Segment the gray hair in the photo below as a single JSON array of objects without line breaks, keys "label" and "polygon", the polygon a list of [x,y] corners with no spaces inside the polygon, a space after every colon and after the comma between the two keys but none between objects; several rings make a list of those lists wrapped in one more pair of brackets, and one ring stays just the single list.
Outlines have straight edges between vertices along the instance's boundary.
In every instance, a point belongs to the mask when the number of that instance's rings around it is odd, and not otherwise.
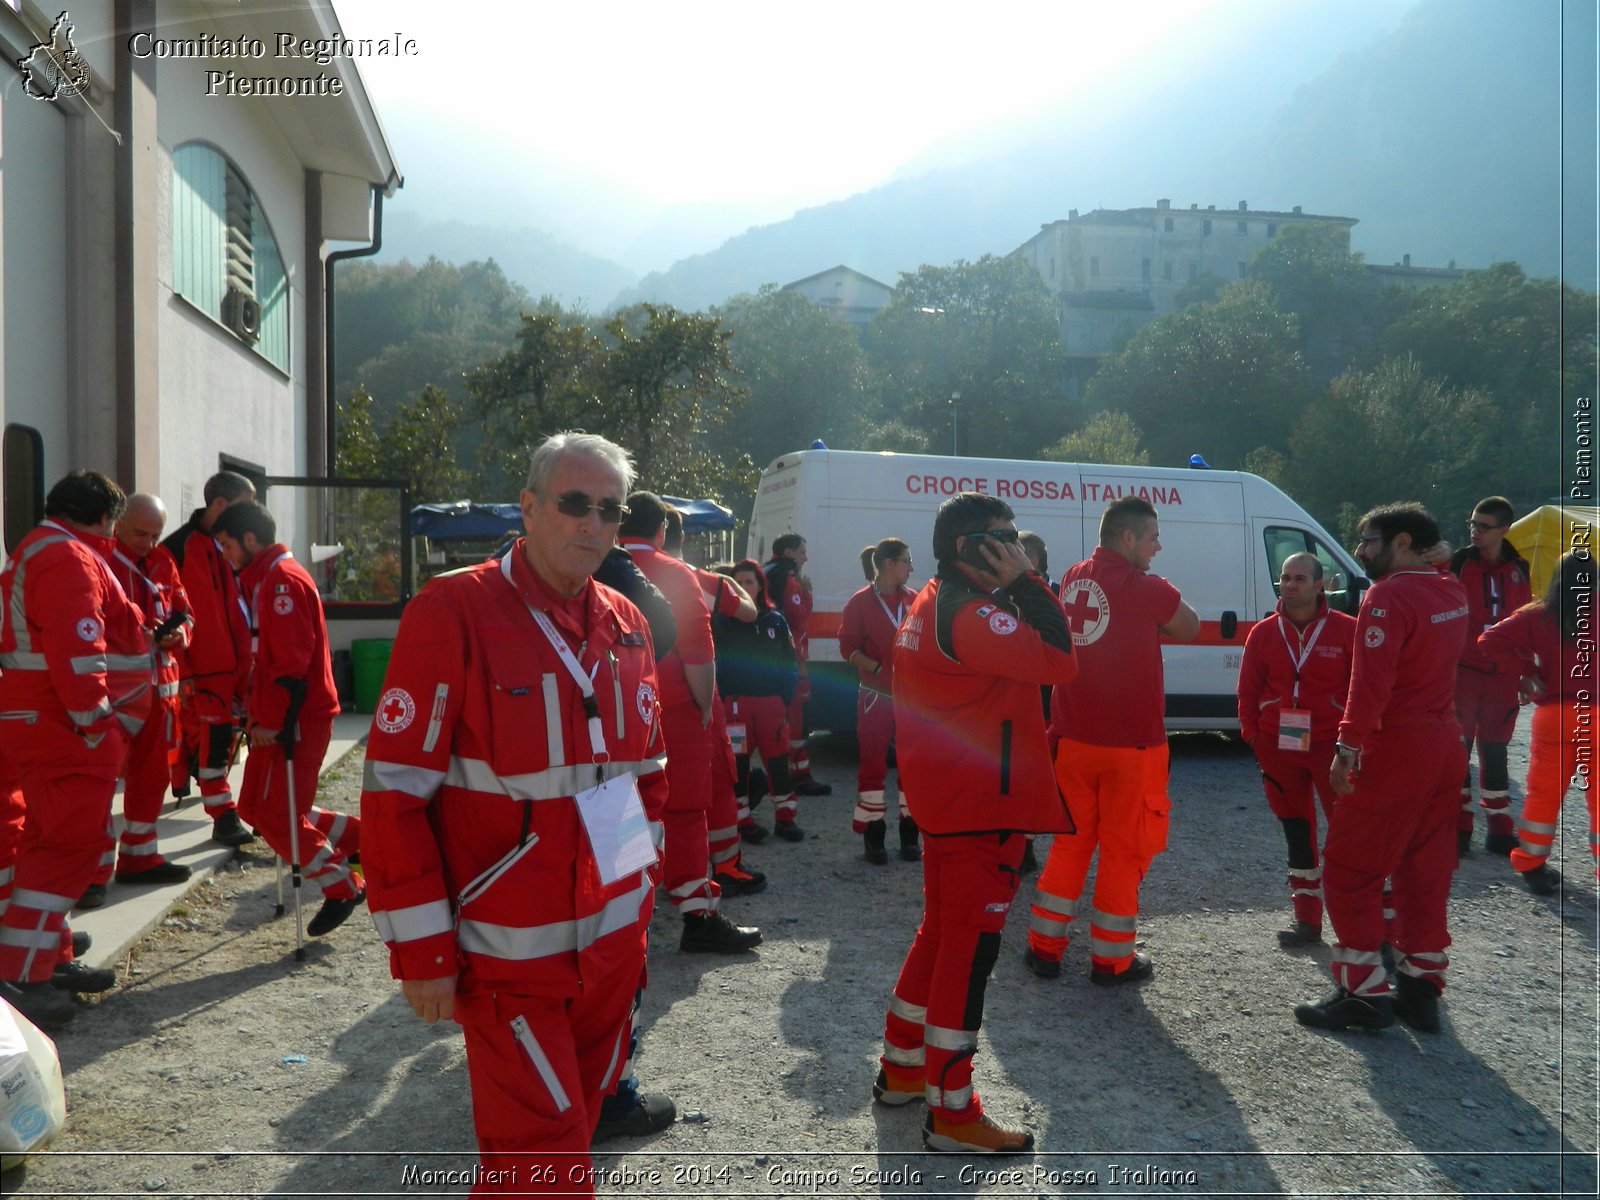
[{"label": "gray hair", "polygon": [[604,437],[579,431],[562,431],[548,437],[533,453],[525,486],[527,490],[541,494],[554,474],[558,460],[565,454],[583,454],[601,461],[618,473],[622,480],[621,496],[626,497],[632,489],[635,477],[633,462],[627,451]]}]

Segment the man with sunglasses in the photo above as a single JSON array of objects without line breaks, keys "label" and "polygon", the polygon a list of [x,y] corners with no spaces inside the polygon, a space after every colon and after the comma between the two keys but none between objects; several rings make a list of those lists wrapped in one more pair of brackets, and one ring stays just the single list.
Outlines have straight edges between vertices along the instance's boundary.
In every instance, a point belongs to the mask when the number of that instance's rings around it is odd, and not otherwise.
[{"label": "man with sunglasses", "polygon": [[[1382,505],[1361,518],[1357,556],[1375,583],[1362,598],[1355,635],[1351,679],[1329,780],[1339,800],[1333,805],[1323,856],[1324,904],[1336,938],[1329,966],[1338,990],[1319,1003],[1296,1006],[1296,1020],[1310,1027],[1382,1029],[1401,1019],[1419,1031],[1436,1032],[1449,943],[1445,906],[1457,858],[1451,831],[1465,755],[1454,710],[1454,674],[1467,631],[1468,601],[1458,579],[1429,565],[1422,553],[1439,542],[1438,524],[1420,503]],[[1381,955],[1386,935],[1384,882],[1392,876],[1396,982],[1393,990]]]},{"label": "man with sunglasses", "polygon": [[636,606],[590,577],[613,545],[633,470],[626,452],[602,437],[568,431],[551,436],[535,450],[520,501],[525,534],[503,558],[435,577],[403,614],[369,739],[362,805],[364,866],[373,916],[406,999],[423,1021],[454,1019],[462,1026],[481,1158],[474,1195],[555,1191],[593,1196],[588,1150],[604,1096],[618,1084],[627,1058],[630,1011],[642,977],[665,791],[656,667],[648,625]]},{"label": "man with sunglasses", "polygon": [[1102,986],[1132,984],[1152,976],[1152,961],[1135,947],[1140,884],[1153,858],[1166,849],[1170,803],[1167,792],[1168,750],[1164,721],[1164,681],[1160,636],[1191,642],[1199,635],[1200,618],[1173,585],[1148,571],[1161,546],[1157,511],[1146,499],[1126,495],[1108,505],[1102,516],[1098,548],[1064,575],[1060,593],[1081,667],[1076,679],[1055,689],[1050,727],[1057,780],[1078,828],[1075,837],[1056,837],[1038,882],[1024,963],[1040,978],[1058,977],[1090,863],[1099,852],[1090,928],[1091,982]]},{"label": "man with sunglasses", "polygon": [[1517,845],[1509,797],[1508,745],[1513,735],[1519,707],[1519,675],[1501,669],[1477,647],[1478,634],[1532,601],[1529,567],[1505,535],[1514,519],[1513,507],[1503,496],[1491,496],[1477,503],[1468,522],[1470,541],[1450,558],[1450,570],[1461,579],[1469,607],[1469,633],[1457,667],[1455,703],[1469,762],[1461,787],[1461,808],[1457,820],[1458,851],[1469,852],[1474,824],[1470,764],[1473,741],[1477,744],[1480,796],[1486,824],[1485,849],[1492,854],[1508,855]]}]

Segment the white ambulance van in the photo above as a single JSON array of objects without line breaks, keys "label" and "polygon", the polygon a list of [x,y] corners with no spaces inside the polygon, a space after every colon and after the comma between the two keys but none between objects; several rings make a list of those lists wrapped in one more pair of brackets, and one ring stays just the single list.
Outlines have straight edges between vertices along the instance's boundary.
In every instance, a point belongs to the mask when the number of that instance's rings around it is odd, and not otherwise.
[{"label": "white ambulance van", "polygon": [[933,519],[941,501],[963,490],[993,494],[1013,507],[1018,528],[1038,532],[1047,544],[1049,573],[1055,581],[1097,546],[1099,519],[1108,502],[1129,494],[1147,498],[1160,514],[1162,546],[1150,570],[1173,583],[1202,618],[1202,631],[1196,643],[1163,645],[1168,730],[1238,730],[1235,691],[1245,638],[1255,623],[1274,612],[1281,564],[1292,553],[1309,550],[1322,562],[1330,604],[1353,615],[1368,582],[1351,555],[1288,495],[1261,477],[1243,472],[963,458],[816,449],[784,455],[770,464],[761,475],[748,535],[747,556],[765,563],[775,537],[792,531],[806,538],[815,601],[810,625],[811,723],[815,729],[853,729],[856,672],[839,658],[837,636],[843,605],[864,583],[859,551],[888,536],[908,542],[917,566],[910,584],[915,588],[936,569],[931,546]]}]

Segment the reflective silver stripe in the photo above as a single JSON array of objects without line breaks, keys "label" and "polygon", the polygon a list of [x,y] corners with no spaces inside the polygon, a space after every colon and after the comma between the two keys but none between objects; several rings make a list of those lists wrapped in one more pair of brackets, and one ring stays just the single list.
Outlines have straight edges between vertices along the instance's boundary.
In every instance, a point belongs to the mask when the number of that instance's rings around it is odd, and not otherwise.
[{"label": "reflective silver stripe", "polygon": [[108,668],[108,660],[105,654],[76,656],[69,659],[69,663],[74,673],[82,675],[87,674],[104,673]]},{"label": "reflective silver stripe", "polygon": [[1557,829],[1557,825],[1529,821],[1525,819],[1518,822],[1519,829],[1524,830],[1530,833],[1547,835],[1553,837]]},{"label": "reflective silver stripe", "polygon": [[653,758],[648,758],[640,761],[638,774],[642,777],[658,772],[666,772],[668,760],[667,753],[664,751]]},{"label": "reflective silver stripe", "polygon": [[11,901],[18,906],[44,912],[68,913],[73,905],[75,898],[26,888],[17,888],[12,891]]},{"label": "reflective silver stripe", "polygon": [[924,1042],[926,1046],[953,1052],[976,1051],[978,1031],[949,1029],[924,1023]]},{"label": "reflective silver stripe", "polygon": [[903,999],[897,994],[892,994],[889,1006],[890,1013],[902,1019],[915,1024],[921,1025],[926,1022],[927,1007],[914,1005]]},{"label": "reflective silver stripe", "polygon": [[[25,601],[25,581],[27,564],[32,557],[48,547],[77,540],[63,528],[51,525],[58,530],[57,534],[43,536],[22,550],[17,559],[11,594],[11,625],[16,642],[16,657],[22,657],[32,650],[31,638],[26,620]],[[40,655],[39,666],[25,666],[18,662],[16,669],[46,669]],[[7,667],[13,665],[0,660],[0,666]]]},{"label": "reflective silver stripe", "polygon": [[0,888],[10,884],[14,876],[14,867],[7,867],[0,871]]},{"label": "reflective silver stripe", "polygon": [[43,654],[31,652],[13,652],[0,655],[0,669],[13,670],[46,670],[48,664]]},{"label": "reflective silver stripe", "polygon": [[349,821],[348,815],[343,813],[333,814],[333,819],[327,829],[323,831],[326,839],[330,844],[336,845],[343,837],[347,829]]},{"label": "reflective silver stripe", "polygon": [[1320,866],[1313,868],[1288,868],[1288,874],[1291,879],[1300,879],[1310,881],[1319,881],[1322,873]]},{"label": "reflective silver stripe", "polygon": [[442,729],[442,723],[447,704],[449,688],[447,683],[442,682],[437,685],[426,736],[422,748],[423,753],[433,753]]},{"label": "reflective silver stripe", "polygon": [[1076,898],[1070,899],[1052,894],[1038,889],[1032,902],[1033,906],[1058,915],[1069,921],[1076,916],[1078,903]]},{"label": "reflective silver stripe", "polygon": [[158,695],[163,698],[170,698],[175,697],[179,694],[180,686],[176,680],[171,682],[161,683],[158,688]]},{"label": "reflective silver stripe", "polygon": [[740,855],[736,837],[732,844],[721,847],[711,853],[711,861],[714,868],[731,861],[736,861]]},{"label": "reflective silver stripe", "polygon": [[30,725],[37,723],[39,712],[35,710],[11,710],[4,712],[0,712],[0,721],[9,720],[18,720]]},{"label": "reflective silver stripe", "polygon": [[142,655],[131,655],[109,654],[105,656],[106,669],[115,672],[127,672],[153,670],[155,664],[152,654],[147,653]]},{"label": "reflective silver stripe", "polygon": [[571,1108],[571,1103],[547,1055],[534,1036],[525,1017],[519,1015],[510,1023],[514,1034],[528,1056],[555,1103],[559,1112],[564,1112]]},{"label": "reflective silver stripe", "polygon": [[941,1090],[931,1085],[926,1085],[925,1096],[927,1104],[931,1107],[958,1112],[966,1109],[972,1103],[973,1087],[969,1084],[965,1088]]},{"label": "reflective silver stripe", "polygon": [[674,905],[681,914],[687,915],[699,912],[709,912],[714,911],[714,906],[710,898],[702,893],[683,899],[673,898]]},{"label": "reflective silver stripe", "polygon": [[145,723],[144,718],[120,712],[116,714],[119,723],[130,736],[138,734],[142,729]]},{"label": "reflective silver stripe", "polygon": [[363,785],[365,791],[396,791],[424,799],[431,798],[445,779],[445,773],[431,769],[390,762],[376,761],[369,758],[365,763]]},{"label": "reflective silver stripe", "polygon": [[1553,848],[1551,845],[1533,843],[1519,838],[1519,847],[1525,855],[1542,860],[1547,860]]},{"label": "reflective silver stripe", "polygon": [[611,658],[611,669],[614,692],[614,700],[616,719],[616,735],[619,741],[626,737],[626,714],[624,708],[620,678],[615,657]]},{"label": "reflective silver stripe", "polygon": [[450,904],[442,899],[400,909],[371,912],[372,919],[382,940],[391,944],[415,941],[450,932],[455,924]]},{"label": "reflective silver stripe", "polygon": [[708,830],[708,840],[714,842],[725,839],[736,837],[738,832],[737,824]]},{"label": "reflective silver stripe", "polygon": [[159,853],[158,846],[154,839],[138,842],[129,842],[125,831],[118,853],[122,859],[154,856]]},{"label": "reflective silver stripe", "polygon": [[1137,915],[1130,915],[1112,914],[1096,909],[1091,916],[1091,923],[1096,927],[1107,931],[1133,933],[1137,928]]},{"label": "reflective silver stripe", "polygon": [[473,953],[516,961],[526,961],[564,952],[582,951],[603,937],[638,924],[641,916],[641,905],[648,896],[651,886],[646,878],[637,888],[608,902],[598,913],[573,921],[563,921],[528,927],[513,927],[462,918],[458,927],[458,942],[463,949]]},{"label": "reflective silver stripe", "polygon": [[85,711],[68,710],[68,714],[75,724],[82,726],[90,726],[112,713],[112,706],[109,700],[102,697],[94,709]]},{"label": "reflective silver stripe", "polygon": [[1336,944],[1331,955],[1331,961],[1344,963],[1356,966],[1382,966],[1381,953],[1377,951],[1367,952],[1356,951],[1344,946]]},{"label": "reflective silver stripe", "polygon": [[156,833],[158,825],[154,822],[143,822],[125,821],[123,832],[123,836],[151,835]]},{"label": "reflective silver stripe", "polygon": [[1035,912],[1030,922],[1030,930],[1046,937],[1069,937],[1071,928],[1072,920],[1059,921],[1046,918]]},{"label": "reflective silver stripe", "polygon": [[1105,959],[1116,959],[1131,958],[1134,952],[1135,947],[1132,941],[1121,942],[1092,937],[1090,941],[1090,949],[1093,956]]},{"label": "reflective silver stripe", "polygon": [[709,881],[705,876],[687,881],[669,890],[669,896],[676,900],[690,896],[699,891],[703,891]]},{"label": "reflective silver stripe", "polygon": [[557,685],[557,676],[553,673],[544,673],[543,678],[543,692],[545,713],[547,724],[547,757],[552,766],[557,766],[565,762],[564,740],[561,719],[562,712]]},{"label": "reflective silver stripe", "polygon": [[664,823],[659,821],[649,821],[648,823],[652,844],[659,852],[665,843],[665,832]]},{"label": "reflective silver stripe", "polygon": [[884,1058],[895,1065],[910,1068],[922,1068],[925,1064],[925,1049],[920,1045],[914,1049],[906,1049],[895,1046],[885,1040],[884,1045]]},{"label": "reflective silver stripe", "polygon": [[449,768],[443,779],[444,784],[480,792],[503,793],[517,800],[547,800],[567,798],[594,785],[597,766],[606,780],[629,774],[637,774],[641,763],[626,761],[613,761],[602,764],[588,763],[554,766],[541,771],[499,776],[486,760],[452,757]]},{"label": "reflective silver stripe", "polygon": [[0,946],[5,946],[38,949],[50,949],[61,945],[61,936],[60,931],[41,928],[25,929],[8,926],[0,926]]},{"label": "reflective silver stripe", "polygon": [[1448,965],[1448,956],[1442,952],[1417,952],[1404,954],[1401,958],[1398,968],[1412,974],[1420,974],[1424,971],[1409,968],[1419,967],[1425,970],[1444,970]]}]

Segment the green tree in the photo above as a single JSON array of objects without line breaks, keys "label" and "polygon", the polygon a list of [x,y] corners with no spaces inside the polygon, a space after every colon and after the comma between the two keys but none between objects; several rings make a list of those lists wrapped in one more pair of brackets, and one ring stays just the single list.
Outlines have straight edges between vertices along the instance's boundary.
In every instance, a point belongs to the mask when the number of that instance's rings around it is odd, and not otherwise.
[{"label": "green tree", "polygon": [[1487,393],[1475,388],[1457,389],[1426,373],[1415,359],[1383,359],[1372,371],[1346,374],[1333,381],[1326,394],[1310,405],[1293,433],[1289,476],[1293,492],[1317,517],[1349,538],[1356,515],[1373,505],[1396,500],[1420,500],[1439,518],[1468,511],[1482,495],[1487,471],[1499,441],[1493,425],[1494,407]]},{"label": "green tree", "polygon": [[1048,288],[1036,272],[1022,259],[987,255],[975,262],[960,261],[949,267],[925,266],[902,276],[892,302],[872,321],[869,355],[873,384],[881,399],[880,419],[924,431],[937,448],[948,447],[953,422],[963,455],[1030,458],[1069,424],[1059,323]]},{"label": "green tree", "polygon": [[1315,381],[1325,381],[1367,358],[1374,338],[1370,323],[1374,306],[1362,255],[1348,252],[1348,230],[1331,222],[1286,226],[1255,254],[1246,276],[1270,286],[1278,307],[1297,318],[1301,350]]},{"label": "green tree", "polygon": [[392,418],[381,428],[376,421],[376,402],[360,387],[340,407],[345,433],[338,448],[337,466],[340,474],[348,478],[407,479],[413,503],[445,502],[466,497],[471,487],[471,475],[463,466],[456,447],[466,418],[465,408],[440,389],[428,385],[416,396],[402,403]]},{"label": "green tree", "polygon": [[1148,465],[1149,453],[1142,448],[1139,430],[1125,412],[1109,411],[1095,414],[1082,428],[1043,450],[1040,457],[1049,461],[1131,465]]},{"label": "green tree", "polygon": [[1258,446],[1283,447],[1309,395],[1309,378],[1297,344],[1296,320],[1275,305],[1270,289],[1260,282],[1246,281],[1225,286],[1214,302],[1194,304],[1145,326],[1123,350],[1107,356],[1085,388],[1085,405],[1091,411],[1122,411],[1143,431],[1150,460],[1160,465],[1184,465],[1192,453],[1202,452],[1214,468],[1236,468]]},{"label": "green tree", "polygon": [[836,321],[797,292],[767,285],[754,295],[738,295],[714,312],[730,332],[730,359],[750,397],[713,433],[712,448],[727,460],[746,452],[756,464],[764,465],[784,453],[806,448],[819,437],[831,448],[858,449],[868,431],[866,359],[854,328]]}]

